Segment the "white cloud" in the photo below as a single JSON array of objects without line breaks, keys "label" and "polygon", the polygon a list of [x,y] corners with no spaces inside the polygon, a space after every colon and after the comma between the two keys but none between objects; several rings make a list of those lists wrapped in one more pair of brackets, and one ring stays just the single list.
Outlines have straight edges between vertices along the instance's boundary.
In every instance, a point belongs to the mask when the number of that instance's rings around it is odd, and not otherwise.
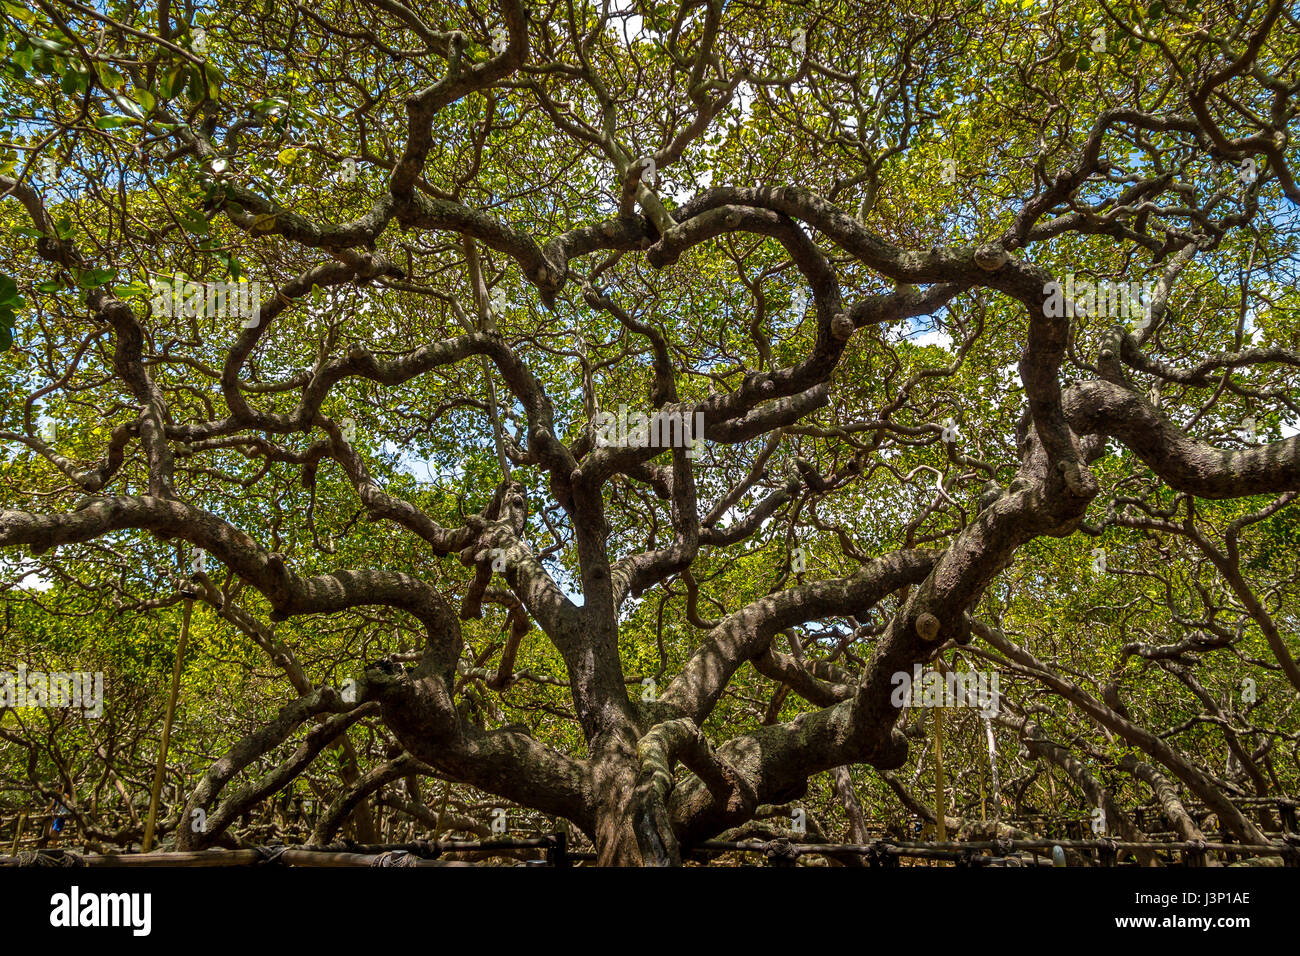
[{"label": "white cloud", "polygon": [[941,328],[934,328],[920,333],[907,336],[912,343],[921,346],[935,345],[947,350],[951,349],[953,342],[952,337]]}]

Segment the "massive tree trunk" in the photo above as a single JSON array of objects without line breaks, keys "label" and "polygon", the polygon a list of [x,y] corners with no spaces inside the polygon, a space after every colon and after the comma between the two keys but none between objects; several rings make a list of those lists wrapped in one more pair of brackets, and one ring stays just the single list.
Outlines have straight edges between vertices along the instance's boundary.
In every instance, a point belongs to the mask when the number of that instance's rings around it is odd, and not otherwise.
[{"label": "massive tree trunk", "polygon": [[638,762],[634,741],[605,742],[592,769],[595,803],[594,840],[599,866],[675,866],[681,863],[681,854],[662,795]]}]

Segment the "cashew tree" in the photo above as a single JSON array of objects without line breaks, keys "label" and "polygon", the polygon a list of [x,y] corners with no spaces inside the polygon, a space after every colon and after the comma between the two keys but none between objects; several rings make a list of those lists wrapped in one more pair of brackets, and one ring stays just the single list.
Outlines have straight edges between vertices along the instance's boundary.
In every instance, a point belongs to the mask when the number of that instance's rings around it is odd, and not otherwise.
[{"label": "cashew tree", "polygon": [[[431,6],[392,0],[34,0],[1,3],[4,107],[0,162],[0,559],[9,649],[57,646],[66,659],[112,628],[158,629],[161,675],[184,607],[205,662],[248,661],[204,721],[182,719],[162,828],[182,849],[243,842],[239,820],[337,758],[340,771],[311,785],[328,809],[313,825],[317,842],[380,807],[424,831],[486,831],[489,806],[574,825],[602,864],[678,865],[700,841],[753,828],[815,800],[861,829],[861,788],[959,827],[981,797],[1009,816],[1012,785],[1046,774],[1108,816],[1108,833],[1142,834],[1131,808],[1154,794],[1190,840],[1201,831],[1183,803],[1202,805],[1237,842],[1266,845],[1272,824],[1238,799],[1296,792],[1296,497],[1300,490],[1296,241],[1300,19],[1283,0],[1064,3],[1059,0],[472,2]],[[79,821],[105,839],[139,840],[138,807],[111,827],[95,820],[95,767],[135,792],[122,752],[87,730],[62,748],[36,719],[11,711],[0,729],[17,765],[51,762],[33,793],[69,792]],[[934,730],[894,694],[900,674],[996,670],[1002,685],[997,713],[949,719],[948,777],[928,762]],[[140,698],[110,669],[104,708],[117,721],[135,707],[139,766],[152,760],[160,687]]]}]

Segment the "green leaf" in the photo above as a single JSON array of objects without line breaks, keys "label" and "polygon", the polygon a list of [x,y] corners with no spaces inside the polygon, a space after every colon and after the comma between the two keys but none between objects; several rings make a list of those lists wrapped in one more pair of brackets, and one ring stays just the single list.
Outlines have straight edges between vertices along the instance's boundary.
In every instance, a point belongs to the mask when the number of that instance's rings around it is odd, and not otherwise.
[{"label": "green leaf", "polygon": [[72,96],[78,95],[86,90],[87,76],[74,68],[70,67],[64,70],[60,78],[60,89],[65,95]]},{"label": "green leaf", "polygon": [[225,79],[224,74],[214,65],[210,62],[204,61],[203,70],[208,98],[214,101],[220,100],[221,86]]},{"label": "green leaf", "polygon": [[209,231],[209,225],[207,221],[200,213],[193,211],[188,211],[178,217],[181,224],[188,232],[197,235],[206,235]]},{"label": "green leaf", "polygon": [[121,94],[114,94],[113,99],[117,105],[130,119],[141,120],[144,118],[144,114],[133,99]]},{"label": "green leaf", "polygon": [[21,3],[13,2],[13,0],[5,0],[3,7],[6,13],[23,23],[30,25],[35,21],[36,13],[26,5]]},{"label": "green leaf", "polygon": [[182,62],[169,71],[166,78],[166,96],[170,98],[182,92],[191,83],[194,72],[188,63]]},{"label": "green leaf", "polygon": [[16,282],[9,276],[0,274],[0,351],[8,350],[13,341],[12,328],[14,324],[15,312],[25,306],[25,300],[18,294]]},{"label": "green leaf", "polygon": [[31,43],[38,47],[54,53],[64,53],[68,52],[68,47],[60,41],[45,37],[35,37],[30,39]]},{"label": "green leaf", "polygon": [[99,268],[87,271],[80,277],[79,282],[80,287],[84,289],[89,289],[101,286],[112,280],[115,274],[115,270]]},{"label": "green leaf", "polygon": [[151,291],[151,287],[147,284],[139,280],[135,280],[128,284],[115,286],[113,288],[113,294],[118,298],[122,299],[144,297],[150,295]]},{"label": "green leaf", "polygon": [[202,69],[196,67],[188,70],[188,82],[186,86],[186,91],[191,100],[198,102],[202,100],[206,93],[206,83],[204,78]]},{"label": "green leaf", "polygon": [[157,83],[158,93],[164,99],[170,99],[178,87],[184,85],[187,67],[182,63],[166,73],[159,76]]},{"label": "green leaf", "polygon": [[125,82],[124,76],[110,65],[102,63],[98,65],[97,70],[101,85],[107,90],[116,90],[123,86]]}]

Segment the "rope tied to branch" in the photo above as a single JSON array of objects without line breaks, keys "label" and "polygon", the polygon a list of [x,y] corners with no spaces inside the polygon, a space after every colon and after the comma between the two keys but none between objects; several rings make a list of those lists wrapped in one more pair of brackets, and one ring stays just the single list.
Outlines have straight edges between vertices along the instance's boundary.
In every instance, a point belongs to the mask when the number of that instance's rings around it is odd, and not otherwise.
[{"label": "rope tied to branch", "polygon": [[774,839],[763,844],[762,851],[771,865],[778,866],[792,866],[796,864],[800,855],[799,850],[786,838],[782,837]]},{"label": "rope tied to branch", "polygon": [[413,867],[418,865],[419,857],[406,850],[395,850],[381,853],[370,863],[370,867]]},{"label": "rope tied to branch", "polygon": [[277,845],[275,846],[259,846],[254,848],[258,855],[258,860],[256,865],[283,865],[282,855],[289,848],[283,845]]},{"label": "rope tied to branch", "polygon": [[74,851],[65,849],[44,849],[46,850],[24,851],[17,854],[17,866],[22,867],[53,868],[85,867],[88,865],[82,855]]}]

